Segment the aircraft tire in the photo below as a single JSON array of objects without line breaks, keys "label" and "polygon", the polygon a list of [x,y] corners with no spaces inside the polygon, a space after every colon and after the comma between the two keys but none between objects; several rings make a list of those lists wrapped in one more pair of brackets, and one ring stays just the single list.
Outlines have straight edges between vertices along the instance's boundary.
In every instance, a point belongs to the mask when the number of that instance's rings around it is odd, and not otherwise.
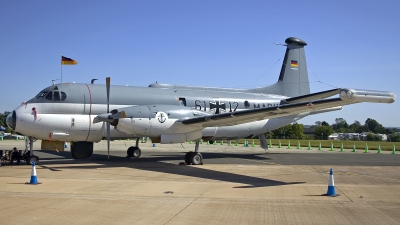
[{"label": "aircraft tire", "polygon": [[28,156],[26,161],[27,165],[32,165],[33,162],[35,162],[36,166],[39,162],[39,157],[35,156]]},{"label": "aircraft tire", "polygon": [[138,147],[136,147],[133,152],[133,157],[135,158],[139,158],[141,155],[141,149]]},{"label": "aircraft tire", "polygon": [[185,155],[184,159],[186,164],[190,164],[190,159],[191,153],[194,153],[192,152],[187,152]]},{"label": "aircraft tire", "polygon": [[193,165],[202,165],[203,163],[202,159],[203,160],[201,153],[196,152],[192,152],[190,155],[190,161],[192,164]]},{"label": "aircraft tire", "polygon": [[138,147],[132,146],[128,148],[127,153],[127,157],[139,158],[141,155],[141,149]]},{"label": "aircraft tire", "polygon": [[133,148],[135,147],[132,146],[128,148],[127,151],[127,157],[133,157]]},{"label": "aircraft tire", "polygon": [[78,159],[82,159],[90,157],[93,153],[93,142],[85,142],[82,141],[78,142],[71,142],[71,154],[73,158]]}]

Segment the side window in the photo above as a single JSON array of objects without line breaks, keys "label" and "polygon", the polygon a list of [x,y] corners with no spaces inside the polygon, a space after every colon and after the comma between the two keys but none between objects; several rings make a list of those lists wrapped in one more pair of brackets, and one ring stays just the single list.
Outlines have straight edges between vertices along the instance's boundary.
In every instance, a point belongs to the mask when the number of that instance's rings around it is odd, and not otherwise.
[{"label": "side window", "polygon": [[61,100],[64,101],[65,100],[67,96],[65,92],[61,92]]},{"label": "side window", "polygon": [[48,92],[46,96],[45,97],[46,99],[51,100],[52,100],[52,93],[54,92]]},{"label": "side window", "polygon": [[179,98],[180,105],[185,106],[186,106],[186,99],[184,98]]},{"label": "side window", "polygon": [[246,100],[244,103],[245,108],[249,108],[250,107],[250,103]]},{"label": "side window", "polygon": [[54,91],[53,100],[56,101],[60,101],[61,100],[60,96],[60,92],[58,91]]}]

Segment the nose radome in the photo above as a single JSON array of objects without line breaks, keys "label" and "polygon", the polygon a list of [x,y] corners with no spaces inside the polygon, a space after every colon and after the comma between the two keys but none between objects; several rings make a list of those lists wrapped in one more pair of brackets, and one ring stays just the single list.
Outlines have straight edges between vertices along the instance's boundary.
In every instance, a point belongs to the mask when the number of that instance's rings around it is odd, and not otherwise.
[{"label": "nose radome", "polygon": [[15,109],[13,112],[8,114],[6,118],[6,123],[8,127],[15,131],[16,129],[16,114]]}]

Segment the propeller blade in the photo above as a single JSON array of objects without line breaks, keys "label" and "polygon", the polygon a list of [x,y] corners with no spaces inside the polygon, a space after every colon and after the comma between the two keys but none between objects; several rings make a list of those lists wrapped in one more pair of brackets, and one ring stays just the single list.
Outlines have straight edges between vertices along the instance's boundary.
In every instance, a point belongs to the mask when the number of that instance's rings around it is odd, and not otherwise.
[{"label": "propeller blade", "polygon": [[111,124],[107,123],[107,146],[108,154],[108,158],[109,160],[110,150],[110,125]]},{"label": "propeller blade", "polygon": [[110,88],[110,77],[107,77],[106,80],[107,97],[107,113],[109,113],[109,102]]},{"label": "propeller blade", "polygon": [[[110,88],[110,77],[107,77],[106,80],[107,97],[107,113],[109,113],[109,104]],[[108,154],[108,158],[109,160],[110,150],[110,123],[107,123],[107,146]]]}]

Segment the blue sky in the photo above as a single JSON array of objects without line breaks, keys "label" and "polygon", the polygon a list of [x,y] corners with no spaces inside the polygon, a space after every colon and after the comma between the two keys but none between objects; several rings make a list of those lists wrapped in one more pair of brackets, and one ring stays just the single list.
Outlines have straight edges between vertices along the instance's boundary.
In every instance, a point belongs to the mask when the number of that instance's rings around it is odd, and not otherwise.
[{"label": "blue sky", "polygon": [[[147,86],[154,82],[190,85],[245,88],[271,84],[277,82],[285,48],[272,43],[283,43],[287,37],[297,37],[309,43],[305,48],[312,93],[338,87],[391,91],[399,95],[400,83],[400,43],[397,39],[400,35],[400,2],[395,0],[381,1],[275,1],[185,1],[181,0],[169,1],[53,1],[49,0],[31,1],[10,1],[0,0],[0,65],[1,91],[0,112],[11,111],[34,96],[42,89],[50,85],[52,80],[61,78],[60,54],[78,61],[78,66],[62,66],[63,82],[87,83],[93,78],[99,78],[98,83],[105,83],[105,77],[110,76],[113,85]],[[324,120],[331,124],[337,118],[344,118],[349,124],[357,120],[363,124],[367,118],[373,118],[385,126],[400,126],[400,102],[389,104],[377,104],[365,103],[347,106],[343,110],[305,118],[299,123],[310,124]]]}]

